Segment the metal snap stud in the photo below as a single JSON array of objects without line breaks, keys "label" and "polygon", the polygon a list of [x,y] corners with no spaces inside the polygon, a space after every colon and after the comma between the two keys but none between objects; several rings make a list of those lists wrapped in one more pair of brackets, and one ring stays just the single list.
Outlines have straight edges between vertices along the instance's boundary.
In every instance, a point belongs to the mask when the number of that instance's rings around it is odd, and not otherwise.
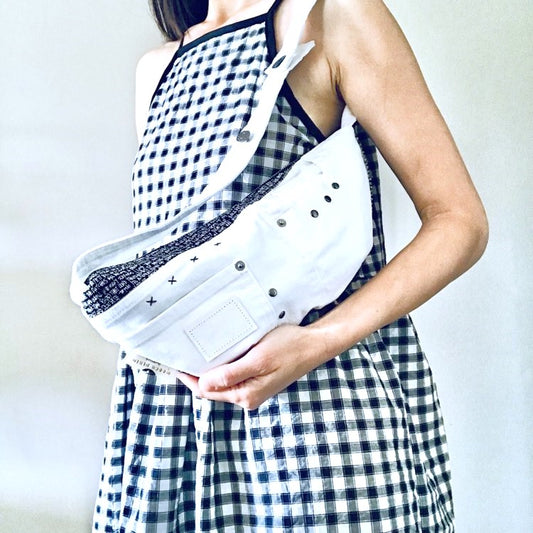
[{"label": "metal snap stud", "polygon": [[245,264],[243,261],[238,261],[235,263],[235,267],[237,271],[242,271],[244,270],[246,265]]},{"label": "metal snap stud", "polygon": [[276,289],[275,288],[271,288],[268,293],[270,297],[276,297],[278,293]]},{"label": "metal snap stud", "polygon": [[313,218],[317,218],[319,215],[318,211],[316,210],[312,210],[310,213]]},{"label": "metal snap stud", "polygon": [[248,130],[243,130],[239,132],[236,139],[239,142],[249,142],[251,139],[252,135],[250,131]]},{"label": "metal snap stud", "polygon": [[285,317],[286,313],[287,312],[283,311],[279,314],[279,319],[283,319]]},{"label": "metal snap stud", "polygon": [[340,186],[337,182],[333,182],[332,184],[332,188],[335,189],[339,189],[340,187]]},{"label": "metal snap stud", "polygon": [[281,219],[281,218],[277,220],[277,225],[280,227],[285,227],[286,225],[287,224],[285,219]]},{"label": "metal snap stud", "polygon": [[326,195],[325,197],[324,195],[324,200],[328,203],[330,203],[332,200],[330,196]]}]

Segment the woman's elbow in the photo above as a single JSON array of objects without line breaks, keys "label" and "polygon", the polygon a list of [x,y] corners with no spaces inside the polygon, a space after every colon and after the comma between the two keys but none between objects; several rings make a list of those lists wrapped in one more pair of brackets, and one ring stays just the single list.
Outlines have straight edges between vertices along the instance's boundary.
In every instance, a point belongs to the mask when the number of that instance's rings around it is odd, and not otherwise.
[{"label": "woman's elbow", "polygon": [[454,275],[459,276],[474,265],[482,256],[487,246],[489,237],[489,228],[488,219],[484,208],[480,200],[458,203],[452,206],[442,207],[424,211],[422,218],[423,226],[427,223],[428,227],[436,229],[441,235],[440,245],[447,249],[447,253],[454,257]]},{"label": "woman's elbow", "polygon": [[489,224],[487,214],[480,200],[475,207],[471,209],[461,217],[462,221],[463,230],[466,237],[466,247],[468,251],[470,265],[467,267],[473,266],[482,256],[486,249],[489,238]]},{"label": "woman's elbow", "polygon": [[473,230],[476,236],[477,248],[478,254],[477,261],[483,254],[488,244],[490,231],[489,228],[489,224],[487,215],[483,207],[481,207],[481,213],[477,216],[475,225]]}]

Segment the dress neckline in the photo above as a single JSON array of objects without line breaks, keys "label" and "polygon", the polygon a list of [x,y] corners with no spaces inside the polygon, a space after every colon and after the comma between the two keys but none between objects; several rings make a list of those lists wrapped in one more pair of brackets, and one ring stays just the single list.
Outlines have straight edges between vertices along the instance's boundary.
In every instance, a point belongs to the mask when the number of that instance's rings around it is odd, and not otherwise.
[{"label": "dress neckline", "polygon": [[219,36],[250,26],[262,23],[271,18],[282,0],[275,0],[268,10],[261,14],[224,25],[209,31],[187,43],[188,44],[183,45],[183,38],[176,52],[174,59],[176,59],[188,51],[205,42]]}]

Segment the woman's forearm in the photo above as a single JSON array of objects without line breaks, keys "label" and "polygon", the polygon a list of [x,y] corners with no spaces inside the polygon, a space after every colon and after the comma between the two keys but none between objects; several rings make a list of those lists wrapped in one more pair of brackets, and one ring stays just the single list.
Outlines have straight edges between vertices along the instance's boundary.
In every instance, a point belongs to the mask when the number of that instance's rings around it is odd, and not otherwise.
[{"label": "woman's forearm", "polygon": [[423,224],[417,236],[388,264],[372,279],[329,313],[307,327],[317,340],[320,350],[309,356],[318,358],[315,362],[316,366],[349,348],[376,330],[417,308],[472,266],[481,256],[487,243],[488,227],[484,214],[481,210],[477,215],[464,217],[456,213],[444,213],[434,216]]}]

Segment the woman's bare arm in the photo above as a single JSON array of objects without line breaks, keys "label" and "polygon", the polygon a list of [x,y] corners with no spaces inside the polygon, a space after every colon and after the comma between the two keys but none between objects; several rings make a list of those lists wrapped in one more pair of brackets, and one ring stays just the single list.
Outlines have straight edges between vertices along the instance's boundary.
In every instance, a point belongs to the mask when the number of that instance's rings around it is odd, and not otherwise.
[{"label": "woman's bare arm", "polygon": [[381,273],[347,301],[311,327],[320,331],[327,340],[327,352],[341,351],[373,331],[419,306],[474,264],[484,251],[487,242],[488,230],[485,212],[460,155],[449,131],[427,88],[413,54],[403,34],[383,3],[376,0],[357,1],[338,0],[326,2],[325,20],[332,22],[341,17],[344,23],[335,25],[335,31],[324,30],[332,38],[326,43],[339,90],[346,103],[377,144],[382,154],[410,196],[422,221],[422,227],[412,242],[383,269]]},{"label": "woman's bare arm", "polygon": [[170,42],[156,49],[150,51],[143,55],[137,64],[136,75],[136,84],[135,113],[137,137],[140,142],[145,129],[149,111],[151,99],[159,81],[166,67],[172,58],[179,45],[177,42]]}]

